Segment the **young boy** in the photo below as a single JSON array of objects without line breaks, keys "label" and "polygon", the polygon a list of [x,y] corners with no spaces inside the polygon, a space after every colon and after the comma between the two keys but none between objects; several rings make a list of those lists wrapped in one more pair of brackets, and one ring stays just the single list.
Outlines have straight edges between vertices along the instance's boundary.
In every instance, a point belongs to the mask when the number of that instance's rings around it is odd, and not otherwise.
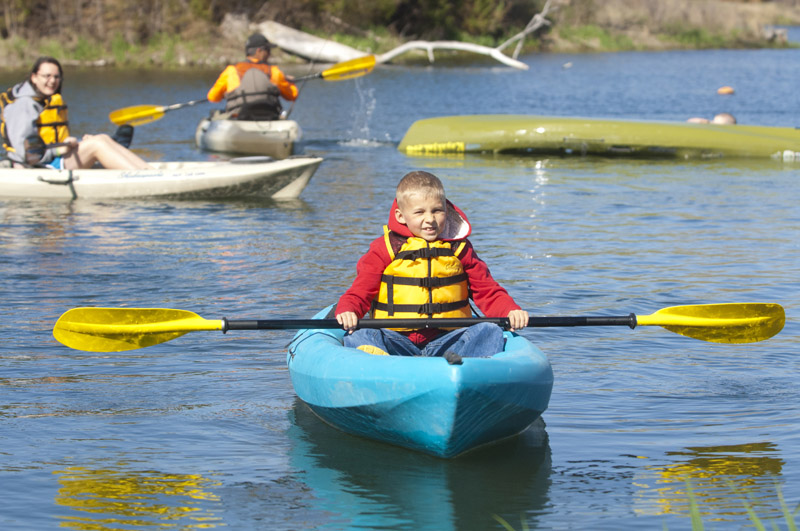
[{"label": "young boy", "polygon": [[357,348],[376,354],[443,356],[451,363],[460,363],[462,356],[490,356],[503,350],[502,329],[495,324],[485,323],[449,331],[440,329],[356,329],[358,320],[371,309],[375,318],[471,317],[469,298],[473,299],[480,310],[488,317],[508,317],[512,331],[524,328],[528,321],[528,313],[520,308],[500,285],[492,277],[486,264],[479,259],[467,237],[471,234],[471,227],[464,213],[446,199],[443,185],[437,177],[425,171],[413,171],[403,177],[397,187],[396,195],[383,236],[373,241],[367,253],[358,261],[356,279],[338,301],[335,312],[337,320],[348,332],[344,340],[345,346]]}]

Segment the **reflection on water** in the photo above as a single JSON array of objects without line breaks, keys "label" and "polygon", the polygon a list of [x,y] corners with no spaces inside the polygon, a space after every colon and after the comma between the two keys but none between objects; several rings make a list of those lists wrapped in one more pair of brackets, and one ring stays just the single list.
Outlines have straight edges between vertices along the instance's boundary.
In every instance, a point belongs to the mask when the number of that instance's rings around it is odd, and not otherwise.
[{"label": "reflection on water", "polygon": [[690,497],[696,502],[702,516],[713,516],[715,520],[724,521],[737,516],[747,515],[749,506],[761,519],[782,517],[783,513],[779,496],[782,469],[785,464],[776,445],[768,442],[750,444],[686,448],[682,451],[668,452],[667,456],[676,459],[673,463],[661,466],[649,466],[634,479],[639,489],[636,499],[635,510],[640,514],[677,514],[688,516],[690,512]]},{"label": "reflection on water", "polygon": [[330,521],[317,527],[333,529],[361,527],[368,529],[382,528],[455,530],[460,529],[488,529],[496,526],[495,514],[512,523],[520,522],[521,515],[530,522],[535,522],[535,515],[547,503],[551,469],[551,460],[547,434],[542,419],[521,435],[499,444],[477,450],[453,460],[440,459],[349,435],[329,426],[318,418],[301,401],[297,400],[290,414],[294,421],[289,433],[292,440],[289,463],[312,491],[318,502],[317,508],[331,514]]},{"label": "reflection on water", "polygon": [[[758,515],[775,515],[778,485],[792,508],[800,497],[798,363],[800,248],[797,238],[800,164],[769,160],[651,161],[581,157],[493,156],[407,157],[395,146],[416,119],[455,114],[505,113],[679,120],[720,111],[733,112],[742,123],[793,126],[800,100],[794,69],[797,49],[529,56],[530,70],[385,66],[351,83],[308,82],[292,115],[302,126],[305,153],[325,160],[297,202],[140,200],[61,203],[0,200],[0,456],[0,528],[39,531],[59,522],[122,528],[186,527],[203,523],[237,529],[501,529],[496,514],[516,529],[687,529],[687,476],[701,508],[728,527],[749,526],[749,517],[728,483],[753,497]],[[558,382],[544,419],[548,427],[453,461],[443,461],[346,435],[324,425],[296,402],[285,363],[290,331],[194,334],[141,351],[103,355],[70,351],[53,340],[52,325],[65,310],[80,306],[181,308],[209,318],[306,318],[337,299],[353,280],[356,261],[382,229],[399,177],[413,169],[428,169],[443,179],[450,199],[467,213],[475,231],[470,238],[498,281],[533,315],[646,315],[668,306],[721,302],[779,302],[787,310],[785,329],[766,342],[727,346],[680,337],[660,327],[523,330],[550,358]],[[107,113],[132,104],[185,102],[203,96],[219,72],[68,71],[67,99],[76,132],[113,132]],[[186,108],[137,129],[133,146],[157,160],[209,160],[194,144],[193,130],[214,105]],[[715,90],[724,83],[736,87],[736,97],[720,99]],[[117,481],[135,494],[106,493]],[[209,497],[192,498],[194,488]]]},{"label": "reflection on water", "polygon": [[207,489],[220,484],[201,476],[129,470],[125,463],[118,463],[116,468],[110,467],[93,469],[81,466],[74,466],[61,470],[54,471],[61,486],[55,499],[56,505],[73,510],[59,515],[60,527],[88,531],[114,530],[134,526],[178,527],[182,529],[203,529],[214,528],[221,523],[221,518],[205,508],[201,502],[216,502],[219,498]]}]

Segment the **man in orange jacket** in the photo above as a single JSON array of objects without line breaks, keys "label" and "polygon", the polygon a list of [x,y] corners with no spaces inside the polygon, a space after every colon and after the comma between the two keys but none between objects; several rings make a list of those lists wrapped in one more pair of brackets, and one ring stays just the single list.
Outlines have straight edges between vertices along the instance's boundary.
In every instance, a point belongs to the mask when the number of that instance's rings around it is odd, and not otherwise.
[{"label": "man in orange jacket", "polygon": [[226,67],[206,96],[210,102],[219,102],[226,98],[226,111],[232,119],[247,120],[276,120],[281,117],[282,109],[280,97],[290,101],[296,100],[299,92],[290,75],[286,76],[278,67],[268,64],[270,49],[275,46],[262,35],[257,32],[248,38],[245,46],[246,60]]}]

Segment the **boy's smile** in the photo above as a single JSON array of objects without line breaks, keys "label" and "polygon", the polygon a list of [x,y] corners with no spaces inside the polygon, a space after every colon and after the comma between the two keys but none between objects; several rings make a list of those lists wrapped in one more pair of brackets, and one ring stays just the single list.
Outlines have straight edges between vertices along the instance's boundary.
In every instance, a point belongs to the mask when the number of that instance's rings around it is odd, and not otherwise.
[{"label": "boy's smile", "polygon": [[407,226],[413,235],[430,242],[437,240],[444,229],[446,220],[446,206],[445,201],[431,194],[410,193],[402,201],[398,201],[398,207],[395,211],[395,217],[398,222]]}]

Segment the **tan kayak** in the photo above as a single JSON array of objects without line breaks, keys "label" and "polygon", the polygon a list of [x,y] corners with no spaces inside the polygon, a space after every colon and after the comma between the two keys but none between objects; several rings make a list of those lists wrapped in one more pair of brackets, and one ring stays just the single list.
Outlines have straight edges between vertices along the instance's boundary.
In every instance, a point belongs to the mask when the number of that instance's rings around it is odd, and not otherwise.
[{"label": "tan kayak", "polygon": [[174,162],[152,163],[153,169],[139,170],[81,169],[77,170],[31,169],[0,169],[0,198],[79,199],[158,197],[192,198],[263,197],[279,200],[297,198],[323,159],[316,157],[295,157],[277,161],[264,157],[247,157],[220,162]]},{"label": "tan kayak", "polygon": [[293,153],[294,143],[301,138],[301,131],[298,123],[292,120],[256,121],[230,120],[222,113],[218,113],[210,117],[202,120],[196,130],[195,139],[198,147],[208,151],[268,156],[278,159],[289,157]]}]

